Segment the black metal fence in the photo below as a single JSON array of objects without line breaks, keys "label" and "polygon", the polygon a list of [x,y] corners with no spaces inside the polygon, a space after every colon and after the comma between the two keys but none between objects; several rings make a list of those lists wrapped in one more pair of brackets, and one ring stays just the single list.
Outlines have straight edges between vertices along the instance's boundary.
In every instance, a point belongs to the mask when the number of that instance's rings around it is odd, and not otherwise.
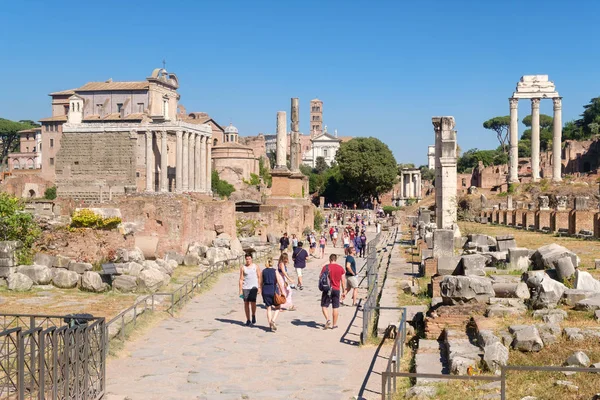
[{"label": "black metal fence", "polygon": [[103,398],[106,382],[106,359],[105,322],[104,318],[81,318],[71,325],[68,316],[34,315],[0,314],[2,321],[0,336],[0,399],[72,399],[93,400]]}]

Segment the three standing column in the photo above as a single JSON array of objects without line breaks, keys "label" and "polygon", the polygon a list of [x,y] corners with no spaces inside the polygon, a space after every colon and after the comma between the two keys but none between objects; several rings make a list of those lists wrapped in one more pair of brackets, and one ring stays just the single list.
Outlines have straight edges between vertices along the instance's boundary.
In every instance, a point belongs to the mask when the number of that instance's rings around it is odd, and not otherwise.
[{"label": "three standing column", "polygon": [[188,136],[189,136],[188,132],[183,132],[182,143],[183,141],[182,148],[182,191],[187,192],[189,189],[189,178],[188,163],[189,159],[188,154],[188,149],[189,141]]},{"label": "three standing column", "polygon": [[540,177],[540,98],[532,98],[531,101],[532,110],[531,115],[531,160],[532,180],[535,182],[539,181]]},{"label": "three standing column", "polygon": [[188,164],[188,187],[189,191],[195,191],[195,174],[194,159],[195,137],[196,134],[189,132],[189,145],[187,155],[188,159],[189,157]]},{"label": "three standing column", "polygon": [[557,182],[562,181],[561,174],[562,171],[561,156],[562,128],[562,97],[557,97],[553,99],[553,109],[554,113],[553,118],[553,141],[552,150],[553,172],[552,181]]},{"label": "three standing column", "polygon": [[206,189],[207,193],[211,193],[212,191],[212,163],[211,159],[212,155],[212,146],[211,139],[207,137],[207,141],[206,148],[207,146],[206,155]]},{"label": "three standing column", "polygon": [[510,110],[510,149],[509,158],[510,162],[509,169],[509,183],[519,182],[518,177],[518,98],[509,98]]},{"label": "three standing column", "polygon": [[153,146],[153,132],[149,130],[145,132],[146,140],[146,192],[154,192],[155,189],[154,184],[154,167],[155,161],[154,163]]},{"label": "three standing column", "polygon": [[207,137],[199,136],[200,140],[200,148],[199,152],[201,157],[200,158],[199,173],[200,181],[200,185],[199,189],[201,192],[205,192],[209,191],[206,186],[206,173],[207,175],[206,169],[207,165],[206,158],[207,151],[206,142],[210,139]]},{"label": "three standing column", "polygon": [[182,186],[183,166],[182,168],[183,158],[183,144],[182,139],[183,131],[177,131],[176,134],[176,192],[181,193],[183,188]]},{"label": "three standing column", "polygon": [[160,170],[161,174],[160,185],[160,192],[168,192],[168,164],[167,141],[167,131],[161,131],[161,166]]}]

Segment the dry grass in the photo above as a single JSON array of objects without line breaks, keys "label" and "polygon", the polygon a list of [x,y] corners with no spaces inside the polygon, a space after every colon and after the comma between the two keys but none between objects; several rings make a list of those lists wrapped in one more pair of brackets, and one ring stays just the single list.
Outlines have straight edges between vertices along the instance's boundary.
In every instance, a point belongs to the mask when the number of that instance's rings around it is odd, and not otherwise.
[{"label": "dry grass", "polygon": [[531,249],[536,249],[544,245],[555,243],[565,247],[576,253],[581,258],[580,268],[589,272],[597,278],[600,278],[600,270],[595,270],[595,259],[600,257],[600,241],[595,241],[585,240],[569,237],[560,237],[542,233],[515,229],[510,227],[469,222],[459,222],[459,226],[463,235],[471,233],[477,233],[486,234],[492,236],[510,234],[514,235],[516,242],[519,247],[525,247]]}]

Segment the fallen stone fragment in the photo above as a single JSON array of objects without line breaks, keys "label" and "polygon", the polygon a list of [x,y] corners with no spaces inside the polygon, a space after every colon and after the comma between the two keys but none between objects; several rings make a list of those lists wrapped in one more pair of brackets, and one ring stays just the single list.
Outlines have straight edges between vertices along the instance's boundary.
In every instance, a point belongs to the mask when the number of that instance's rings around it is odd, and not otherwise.
[{"label": "fallen stone fragment", "polygon": [[592,277],[592,275],[585,271],[576,270],[575,275],[575,283],[574,287],[577,289],[587,290],[596,292],[600,293],[600,282]]},{"label": "fallen stone fragment", "polygon": [[52,280],[52,273],[51,269],[44,265],[22,265],[17,267],[16,271],[25,275],[29,277],[32,281],[34,285],[44,285],[49,284]]},{"label": "fallen stone fragment", "polygon": [[530,299],[530,293],[526,283],[522,282],[515,283],[495,282],[492,284],[496,297],[505,298],[509,298]]},{"label": "fallen stone fragment", "polygon": [[558,324],[562,322],[567,316],[567,312],[563,310],[559,309],[544,309],[542,310],[535,310],[533,314],[533,318],[541,318],[545,323],[554,324]]},{"label": "fallen stone fragment", "polygon": [[564,247],[554,243],[540,247],[536,250],[532,257],[532,261],[535,269],[547,269],[554,268],[558,260],[564,257],[570,257],[574,266],[578,265],[576,254]]},{"label": "fallen stone fragment", "polygon": [[113,289],[117,290],[123,293],[128,293],[136,291],[137,287],[137,277],[128,275],[122,275],[116,277],[113,281],[112,285]]},{"label": "fallen stone fragment", "polygon": [[437,395],[437,387],[433,386],[414,386],[408,390],[405,394],[405,398],[408,399],[422,400],[435,398]]},{"label": "fallen stone fragment", "polygon": [[527,326],[514,332],[514,339],[512,343],[512,347],[517,350],[525,352],[537,352],[541,350],[544,346],[543,342],[536,327],[531,325],[532,326]]},{"label": "fallen stone fragment", "polygon": [[565,290],[567,289],[565,285],[551,278],[546,272],[536,286],[537,280],[532,280],[527,282],[528,286],[533,286],[534,292],[532,293],[531,304],[534,309],[551,308],[555,308],[562,297]]},{"label": "fallen stone fragment", "polygon": [[92,271],[87,271],[82,274],[81,280],[81,289],[87,291],[98,293],[105,291],[107,288],[107,284],[103,282],[101,277],[99,273]]},{"label": "fallen stone fragment", "polygon": [[582,300],[581,300],[576,303],[574,308],[577,310],[588,311],[595,311],[600,309],[600,295],[593,297]]},{"label": "fallen stone fragment", "polygon": [[564,328],[563,332],[567,339],[567,340],[572,341],[579,341],[584,340],[584,336],[579,328],[574,328],[568,327],[570,328]]},{"label": "fallen stone fragment", "polygon": [[33,281],[26,275],[20,272],[16,272],[8,276],[7,280],[8,286],[7,284],[9,290],[18,292],[30,290],[33,285]]},{"label": "fallen stone fragment", "polygon": [[485,364],[489,371],[498,374],[500,371],[500,367],[506,365],[509,357],[509,350],[503,345],[499,342],[495,342],[484,347],[484,353],[483,360]]},{"label": "fallen stone fragment", "polygon": [[591,364],[591,362],[587,354],[582,351],[576,351],[570,356],[569,356],[565,362],[565,366],[588,368]]},{"label": "fallen stone fragment", "polygon": [[573,384],[573,382],[569,381],[557,380],[554,385],[566,387],[569,390],[575,392],[579,390],[579,387]]},{"label": "fallen stone fragment", "polygon": [[600,293],[592,291],[580,289],[572,289],[570,288],[565,290],[563,294],[563,301],[566,305],[573,306],[579,301],[591,297],[593,297]]},{"label": "fallen stone fragment", "polygon": [[484,303],[488,301],[490,297],[494,297],[494,293],[490,279],[484,277],[466,276],[445,276],[440,285],[442,298],[445,304],[460,304],[472,302],[477,302]]},{"label": "fallen stone fragment", "polygon": [[486,257],[480,254],[474,254],[470,255],[466,255],[462,256],[462,271],[465,276],[485,276]]},{"label": "fallen stone fragment", "polygon": [[571,257],[566,256],[557,260],[555,264],[556,266],[556,270],[558,277],[559,281],[563,282],[567,279],[571,278],[575,273],[575,268],[572,261]]},{"label": "fallen stone fragment", "polygon": [[57,269],[53,277],[52,281],[53,285],[59,288],[74,288],[78,285],[80,280],[80,276],[77,272],[63,269]]},{"label": "fallen stone fragment", "polygon": [[561,327],[557,324],[537,324],[536,327],[544,344],[544,346],[548,346],[557,342],[562,332]]}]

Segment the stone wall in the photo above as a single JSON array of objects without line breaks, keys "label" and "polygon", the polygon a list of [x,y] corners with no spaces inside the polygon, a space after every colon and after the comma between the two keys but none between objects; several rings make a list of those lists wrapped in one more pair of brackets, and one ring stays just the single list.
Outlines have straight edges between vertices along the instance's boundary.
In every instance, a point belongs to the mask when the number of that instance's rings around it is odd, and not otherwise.
[{"label": "stone wall", "polygon": [[57,192],[59,196],[72,196],[81,193],[97,193],[101,186],[112,188],[113,193],[124,193],[126,187],[136,188],[136,151],[137,135],[131,136],[130,132],[105,132],[101,134],[91,133],[63,133],[60,150],[57,155],[56,164],[56,176]]},{"label": "stone wall", "polygon": [[4,182],[0,185],[1,190],[6,192],[14,196],[24,198],[32,198],[43,197],[45,190],[53,185],[51,182],[44,179],[39,175],[39,170],[32,170],[28,171],[19,171],[19,173],[7,177]]},{"label": "stone wall", "polygon": [[287,204],[275,205],[262,205],[259,212],[245,213],[237,212],[235,217],[239,220],[251,220],[256,221],[260,224],[256,231],[256,235],[261,237],[265,241],[269,232],[279,238],[286,231],[290,236],[294,233],[300,237],[306,227],[313,228],[315,207],[311,204],[307,202],[299,202],[295,204],[291,202]]}]

